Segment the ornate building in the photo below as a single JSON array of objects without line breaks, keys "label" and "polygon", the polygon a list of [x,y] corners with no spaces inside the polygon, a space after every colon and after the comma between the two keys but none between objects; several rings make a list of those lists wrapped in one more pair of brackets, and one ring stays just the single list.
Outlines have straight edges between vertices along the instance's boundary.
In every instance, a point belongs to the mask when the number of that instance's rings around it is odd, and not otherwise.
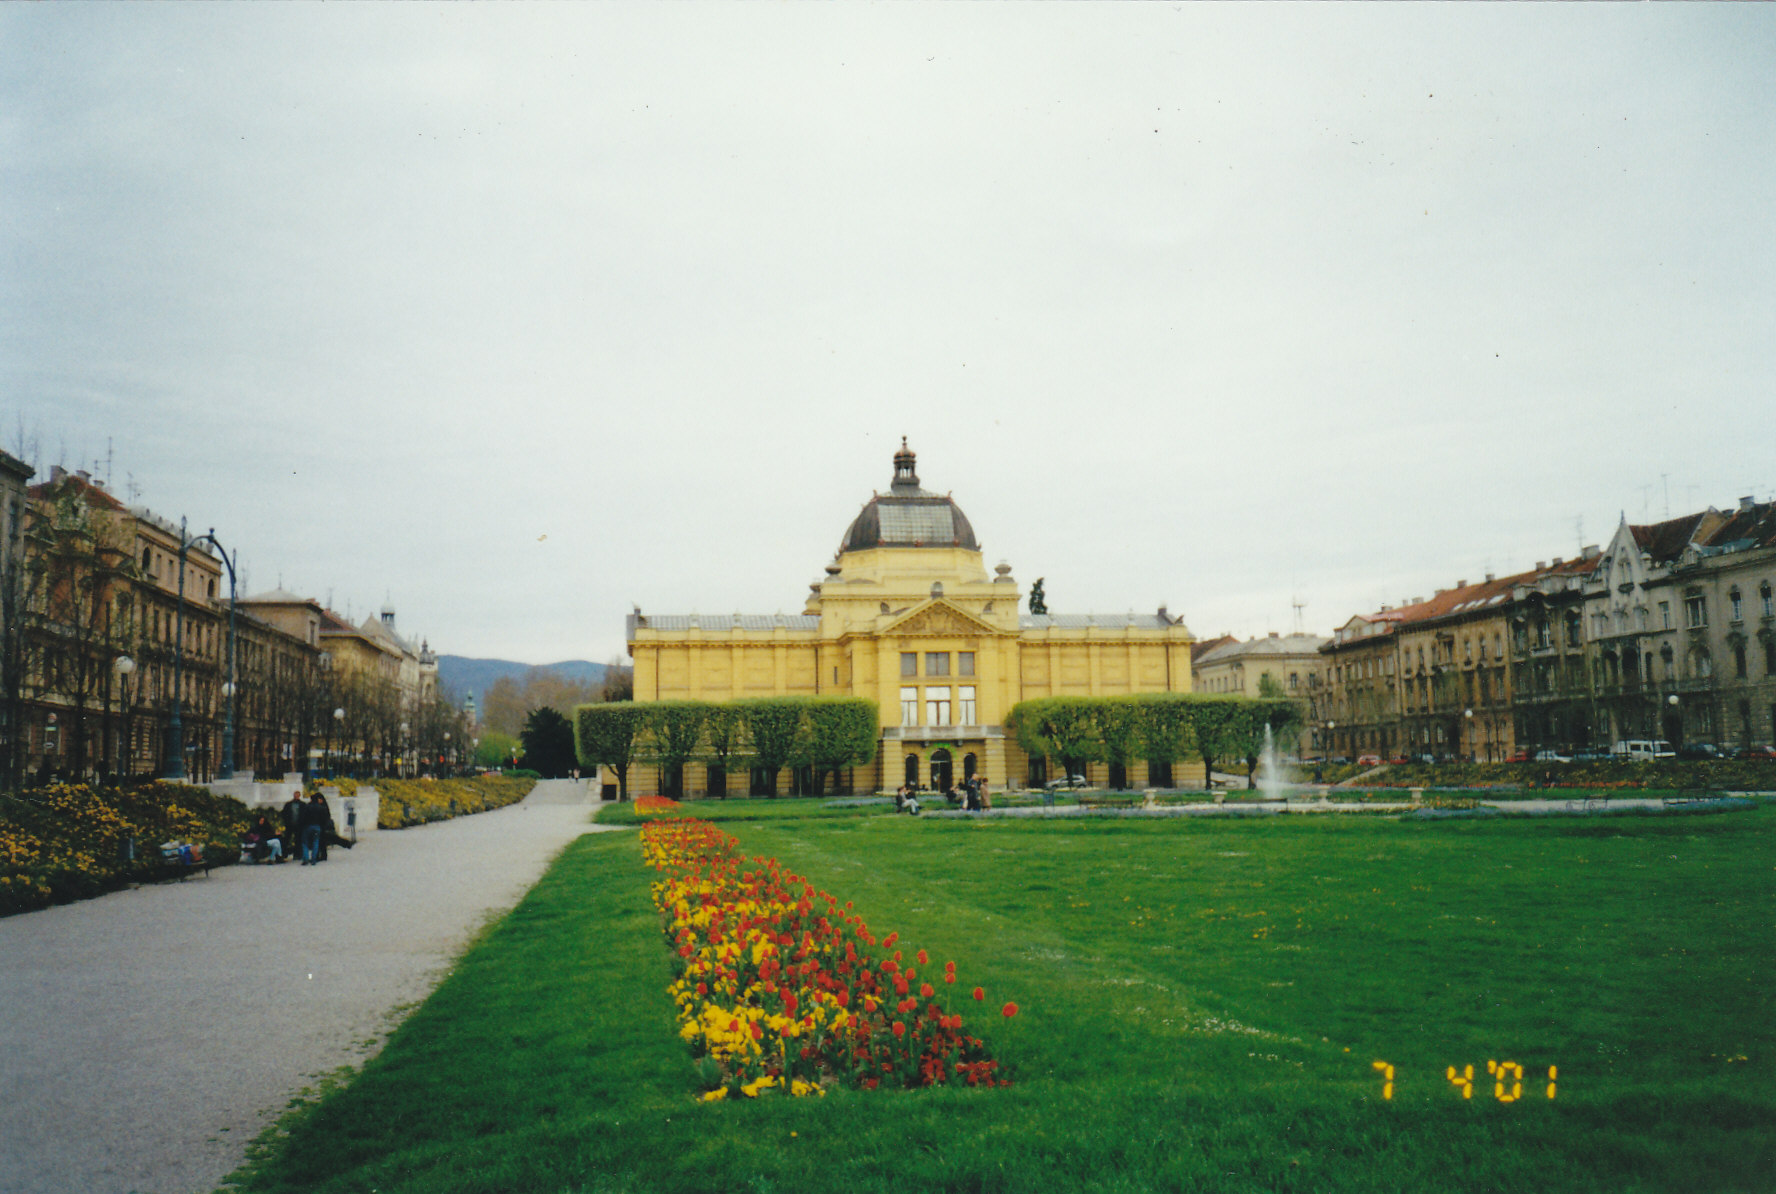
[{"label": "ornate building", "polygon": [[[792,694],[857,696],[876,700],[881,714],[876,763],[854,776],[854,786],[881,789],[913,781],[939,788],[977,772],[997,787],[1041,778],[1003,729],[1004,716],[1019,700],[1056,695],[1094,695],[1191,690],[1191,632],[1162,606],[1154,614],[1074,615],[1023,613],[1020,588],[1003,562],[989,576],[972,524],[950,496],[921,489],[914,453],[902,441],[889,491],[873,495],[848,526],[824,580],[814,583],[801,615],[660,615],[634,610],[625,627],[637,701],[676,699],[724,700]],[[642,768],[637,790],[648,790],[655,778]],[[687,774],[685,787],[694,793],[704,786]]]}]

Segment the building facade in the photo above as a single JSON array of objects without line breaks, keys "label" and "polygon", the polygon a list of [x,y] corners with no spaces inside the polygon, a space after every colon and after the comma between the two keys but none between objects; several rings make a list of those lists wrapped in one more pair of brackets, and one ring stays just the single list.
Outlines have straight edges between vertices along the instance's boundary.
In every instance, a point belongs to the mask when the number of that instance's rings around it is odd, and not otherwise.
[{"label": "building facade", "polygon": [[[1243,642],[1230,638],[1195,659],[1193,681],[1194,691],[1250,697],[1283,697],[1302,702],[1303,708],[1310,711],[1322,688],[1325,660],[1320,651],[1331,641],[1327,637],[1307,634],[1280,635],[1274,631],[1264,638],[1250,638]],[[1318,727],[1305,723],[1294,748],[1281,744],[1285,751],[1303,757],[1320,752],[1323,737]]]},{"label": "building facade", "polygon": [[[634,610],[625,626],[637,700],[694,699],[717,701],[776,695],[840,695],[873,699],[881,712],[877,759],[852,777],[853,787],[887,790],[907,782],[941,788],[977,772],[995,786],[1039,780],[1040,767],[1027,760],[1003,728],[1005,715],[1016,702],[1036,697],[1192,690],[1191,632],[1162,606],[1152,614],[1064,615],[1023,612],[1023,593],[1004,562],[989,575],[972,526],[952,498],[921,489],[914,456],[902,441],[889,490],[872,497],[852,521],[800,615],[663,615]],[[659,778],[643,767],[635,779],[640,792],[657,787]],[[686,776],[687,791],[703,790],[695,776]]]}]

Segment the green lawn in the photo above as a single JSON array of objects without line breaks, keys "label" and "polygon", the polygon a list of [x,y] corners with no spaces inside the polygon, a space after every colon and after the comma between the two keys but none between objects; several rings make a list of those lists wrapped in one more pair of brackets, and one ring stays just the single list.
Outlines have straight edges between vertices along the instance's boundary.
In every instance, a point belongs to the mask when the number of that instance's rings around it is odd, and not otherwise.
[{"label": "green lawn", "polygon": [[[572,846],[517,910],[495,927],[357,1078],[299,1115],[244,1182],[250,1190],[508,1191],[733,1190],[1770,1190],[1775,1166],[1776,809],[1671,818],[1403,822],[1372,817],[1239,820],[918,820],[799,801],[692,805],[724,820],[748,853],[771,853],[859,910],[875,931],[956,962],[963,984],[1021,1004],[1016,1021],[972,1016],[1018,1081],[1011,1089],[857,1093],[702,1104],[666,998],[667,958],[634,833],[591,836]],[[1497,1102],[1487,1060],[1520,1062],[1527,1074],[1520,1101]],[[1443,1077],[1450,1064],[1476,1069],[1469,1102]],[[1395,1065],[1394,1099],[1383,1102],[1377,1059]],[[1557,1099],[1546,1098],[1547,1066],[1559,1066]]]}]

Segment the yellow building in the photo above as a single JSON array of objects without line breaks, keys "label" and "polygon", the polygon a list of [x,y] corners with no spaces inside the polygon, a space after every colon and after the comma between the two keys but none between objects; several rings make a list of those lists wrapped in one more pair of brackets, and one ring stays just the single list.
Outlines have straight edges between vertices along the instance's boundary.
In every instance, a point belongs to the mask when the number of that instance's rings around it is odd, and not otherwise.
[{"label": "yellow building", "polygon": [[[636,701],[671,699],[727,700],[779,695],[859,696],[877,701],[882,722],[876,763],[853,776],[856,788],[888,789],[913,780],[938,788],[979,772],[996,788],[1042,778],[1003,730],[1005,715],[1019,700],[1058,695],[1089,696],[1191,690],[1191,632],[1163,607],[1151,614],[1059,615],[1026,613],[1009,565],[1001,563],[989,575],[971,524],[951,497],[921,489],[913,454],[902,442],[889,491],[875,494],[850,524],[823,581],[813,585],[802,615],[653,615],[637,609],[626,619]],[[652,791],[658,779],[644,768],[637,773],[636,791]],[[699,792],[705,786],[687,774],[686,791]]]}]

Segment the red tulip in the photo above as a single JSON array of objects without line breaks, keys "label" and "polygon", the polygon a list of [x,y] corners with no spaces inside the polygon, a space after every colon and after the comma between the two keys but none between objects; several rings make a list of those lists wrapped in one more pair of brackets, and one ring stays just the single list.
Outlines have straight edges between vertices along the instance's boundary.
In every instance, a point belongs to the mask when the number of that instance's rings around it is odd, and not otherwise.
[{"label": "red tulip", "polygon": [[1018,1012],[1018,1005],[1014,1002],[1007,1002],[1002,1009],[1003,1016],[1008,1019],[1014,1017]]},{"label": "red tulip", "polygon": [[916,955],[917,960],[920,965],[926,965],[929,961],[928,952],[921,948]]},{"label": "red tulip", "polygon": [[906,1029],[904,1023],[897,1021],[892,1025],[892,1030],[893,1034],[896,1038],[900,1038],[904,1037]]},{"label": "red tulip", "polygon": [[984,1001],[984,989],[977,986],[973,992],[973,998],[978,1001]]},{"label": "red tulip", "polygon": [[934,993],[934,988],[928,983],[923,983],[920,988],[921,996],[925,998],[930,998]]}]

